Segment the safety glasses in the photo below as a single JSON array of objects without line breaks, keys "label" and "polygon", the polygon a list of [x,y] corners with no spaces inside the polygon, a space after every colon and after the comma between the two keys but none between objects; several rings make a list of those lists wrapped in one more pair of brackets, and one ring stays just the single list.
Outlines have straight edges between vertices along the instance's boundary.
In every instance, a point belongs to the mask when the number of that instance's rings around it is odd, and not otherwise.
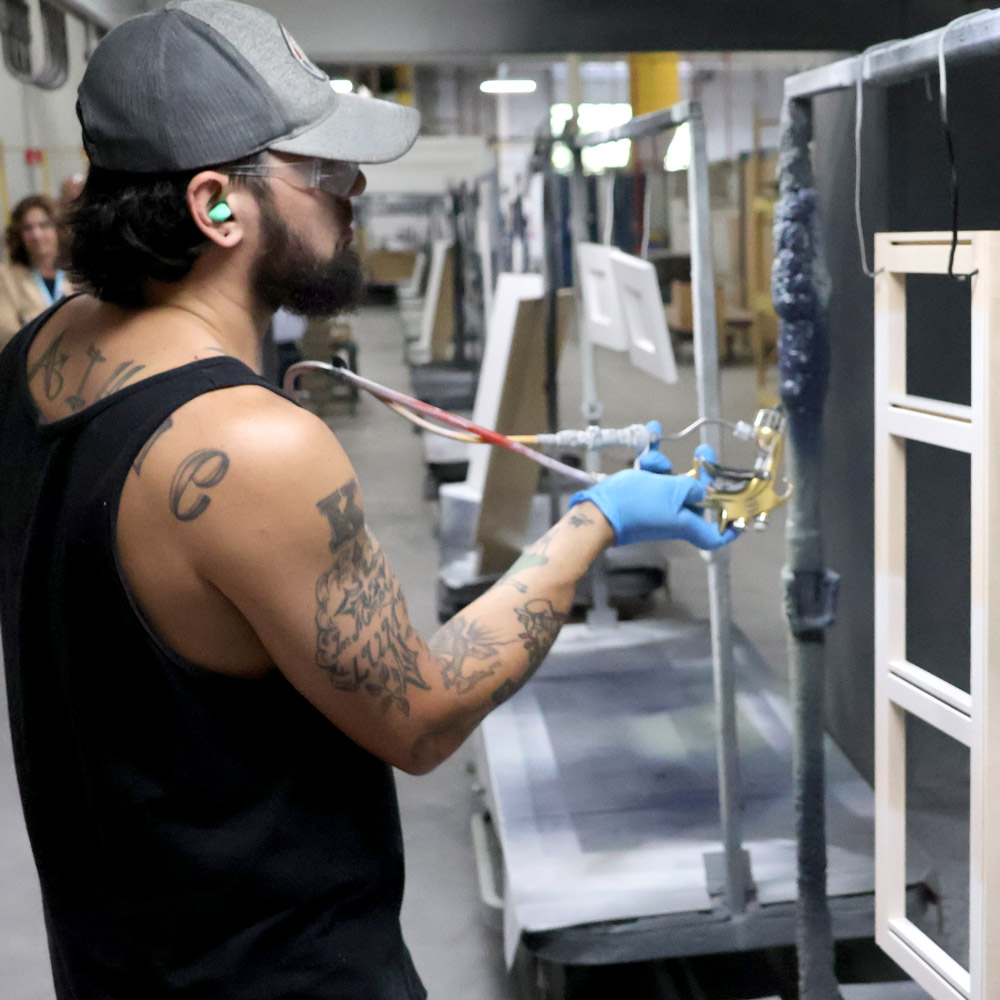
[{"label": "safety glasses", "polygon": [[347,198],[355,186],[359,172],[359,164],[354,162],[316,159],[237,165],[226,170],[231,175],[254,176],[274,176],[301,190],[319,189],[338,197]]}]

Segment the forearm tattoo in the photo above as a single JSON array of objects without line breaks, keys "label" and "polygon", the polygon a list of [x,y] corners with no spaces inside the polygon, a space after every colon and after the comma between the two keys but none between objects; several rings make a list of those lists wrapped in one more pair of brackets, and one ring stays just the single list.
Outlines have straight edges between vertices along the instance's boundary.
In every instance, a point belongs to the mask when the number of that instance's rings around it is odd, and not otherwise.
[{"label": "forearm tattoo", "polygon": [[527,586],[521,581],[515,578],[516,574],[525,569],[546,565],[549,561],[546,551],[555,529],[553,528],[527,548],[523,552],[501,577],[501,582],[512,587],[522,594],[526,594],[528,590]]},{"label": "forearm tattoo", "polygon": [[382,552],[365,527],[363,513],[357,501],[358,483],[355,479],[317,503],[317,508],[329,521],[331,535],[330,549],[334,558],[331,568],[319,577],[316,587],[317,664],[327,673],[336,689],[350,692],[361,690],[378,699],[383,712],[395,706],[406,716],[410,712],[409,689],[431,690],[419,671],[418,658],[425,646],[410,622],[399,583]]},{"label": "forearm tattoo", "polygon": [[517,635],[528,655],[527,667],[518,678],[507,678],[490,696],[494,705],[500,705],[514,695],[535,673],[549,651],[567,617],[564,613],[558,612],[550,600],[543,598],[534,598],[521,607],[515,608],[515,614],[523,630]]},{"label": "forearm tattoo", "polygon": [[597,522],[588,514],[578,507],[571,510],[569,518],[569,523],[574,527],[582,527],[586,525],[591,525]]},{"label": "forearm tattoo", "polygon": [[527,602],[523,607],[514,610],[523,631],[518,635],[528,653],[528,670],[532,674],[543,661],[566,619],[567,615],[557,611],[550,600],[543,598],[536,598]]},{"label": "forearm tattoo", "polygon": [[519,677],[509,677],[489,696],[494,705],[501,705],[524,687],[542,664],[568,617],[560,611],[556,611],[551,601],[544,597],[535,597],[526,604],[513,610],[521,627],[518,637],[528,652],[528,665]]},{"label": "forearm tattoo", "polygon": [[464,694],[472,690],[481,680],[492,675],[500,665],[499,647],[508,644],[513,640],[501,640],[492,632],[484,628],[476,621],[467,621],[463,616],[458,615],[445,624],[435,635],[429,645],[430,652],[440,660],[442,681],[446,690],[454,689],[457,694]]},{"label": "forearm tattoo", "polygon": [[491,700],[496,706],[508,699],[528,681],[542,663],[567,616],[557,611],[551,601],[545,598],[535,598],[513,610],[521,630],[514,638],[503,640],[476,620],[469,620],[463,615],[458,615],[443,626],[435,635],[429,645],[430,652],[440,660],[442,681],[446,690],[452,690],[457,694],[467,694],[483,680],[493,675],[501,668],[500,647],[520,641],[527,654],[527,665],[518,677],[506,679],[491,695]]},{"label": "forearm tattoo", "polygon": [[[565,529],[565,524],[556,524],[536,541],[526,548],[518,558],[502,576],[501,581],[523,594],[528,593],[528,587],[520,580],[516,578],[517,574],[526,569],[547,565],[550,561],[548,554],[549,545],[559,532]],[[580,528],[597,523],[590,515],[576,507],[570,513],[567,523],[573,528]]]},{"label": "forearm tattoo", "polygon": [[[317,665],[325,671],[336,689],[351,692],[363,690],[378,700],[384,712],[395,707],[405,715],[410,714],[410,689],[432,690],[420,672],[420,655],[429,653],[439,665],[443,688],[458,695],[468,694],[484,680],[504,671],[501,647],[519,643],[527,653],[527,662],[519,676],[506,678],[489,697],[496,706],[514,694],[534,674],[548,652],[566,618],[548,598],[536,597],[513,609],[520,631],[504,634],[474,618],[459,614],[440,629],[427,646],[410,623],[401,589],[380,548],[366,529],[355,479],[318,502],[317,509],[330,522],[332,566],[318,578],[316,586]],[[506,575],[549,562],[546,550],[557,529],[553,530],[529,548]],[[594,523],[585,514],[572,527]]]}]

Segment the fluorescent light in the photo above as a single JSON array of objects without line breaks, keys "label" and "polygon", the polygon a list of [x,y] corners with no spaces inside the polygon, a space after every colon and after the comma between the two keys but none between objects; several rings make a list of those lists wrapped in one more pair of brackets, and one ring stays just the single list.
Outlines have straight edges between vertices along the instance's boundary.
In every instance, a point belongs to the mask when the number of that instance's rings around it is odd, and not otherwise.
[{"label": "fluorescent light", "polygon": [[334,91],[338,93],[351,93],[354,89],[352,81],[345,79],[331,79],[329,82]]},{"label": "fluorescent light", "polygon": [[526,94],[534,92],[537,86],[536,81],[528,79],[494,79],[483,81],[480,85],[480,90],[485,93],[500,94]]}]

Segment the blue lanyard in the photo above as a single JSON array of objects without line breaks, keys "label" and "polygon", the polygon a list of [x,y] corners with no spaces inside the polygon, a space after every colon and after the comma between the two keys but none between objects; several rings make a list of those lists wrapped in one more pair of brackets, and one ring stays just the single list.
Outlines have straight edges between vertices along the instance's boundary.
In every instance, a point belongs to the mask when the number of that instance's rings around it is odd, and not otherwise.
[{"label": "blue lanyard", "polygon": [[33,269],[32,274],[48,305],[52,305],[62,297],[63,293],[64,271],[60,270],[56,270],[53,289],[51,293],[46,283],[38,271]]}]

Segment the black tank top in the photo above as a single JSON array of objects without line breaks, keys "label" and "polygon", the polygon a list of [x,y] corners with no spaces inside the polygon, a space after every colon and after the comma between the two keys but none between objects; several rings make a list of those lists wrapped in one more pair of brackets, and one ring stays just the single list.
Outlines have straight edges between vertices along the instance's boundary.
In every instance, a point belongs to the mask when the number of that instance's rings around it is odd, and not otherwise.
[{"label": "black tank top", "polygon": [[42,424],[25,375],[28,346],[51,309],[23,330],[0,355],[0,614],[13,745],[21,798],[40,880],[58,1000],[412,1000],[425,996],[398,928],[404,874],[399,819],[391,768],[344,736],[275,671],[261,681],[230,678],[186,662],[159,640],[126,589],[116,558],[116,517],[123,486],[139,450],[168,415],[199,394],[239,385],[271,386],[232,357],[197,361],[134,384],[63,420]]}]

